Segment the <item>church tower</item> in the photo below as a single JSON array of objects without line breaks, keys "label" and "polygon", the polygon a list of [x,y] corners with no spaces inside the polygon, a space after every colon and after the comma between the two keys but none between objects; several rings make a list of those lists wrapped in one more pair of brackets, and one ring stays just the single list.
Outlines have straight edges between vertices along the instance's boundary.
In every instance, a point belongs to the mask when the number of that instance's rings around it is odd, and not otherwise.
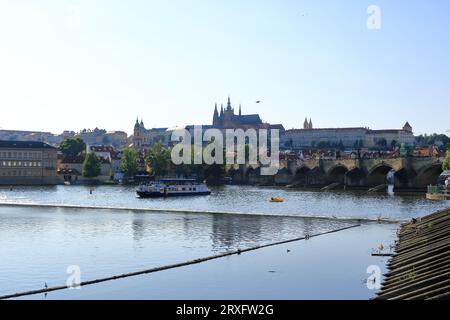
[{"label": "church tower", "polygon": [[410,122],[406,122],[402,129],[407,132],[412,133],[412,126],[408,123]]},{"label": "church tower", "polygon": [[136,118],[136,122],[134,126],[133,139],[133,145],[136,150],[138,150],[141,148],[143,139],[142,133],[143,123],[142,119],[140,124],[138,118]]},{"label": "church tower", "polygon": [[216,102],[213,116],[213,126],[217,126],[219,121],[219,117],[217,108],[217,104]]},{"label": "church tower", "polygon": [[308,127],[309,125],[309,129],[313,129],[313,126],[311,118],[310,117],[309,123]]},{"label": "church tower", "polygon": [[227,106],[226,110],[227,112],[232,111],[234,111],[232,107],[231,106],[230,96],[228,96]]},{"label": "church tower", "polygon": [[307,119],[305,116],[305,119],[303,127],[305,130],[308,129],[309,129],[309,124]]},{"label": "church tower", "polygon": [[222,126],[227,127],[233,127],[233,121],[235,116],[234,113],[234,108],[232,108],[230,96],[228,96],[227,106],[225,110],[224,111],[222,121]]}]

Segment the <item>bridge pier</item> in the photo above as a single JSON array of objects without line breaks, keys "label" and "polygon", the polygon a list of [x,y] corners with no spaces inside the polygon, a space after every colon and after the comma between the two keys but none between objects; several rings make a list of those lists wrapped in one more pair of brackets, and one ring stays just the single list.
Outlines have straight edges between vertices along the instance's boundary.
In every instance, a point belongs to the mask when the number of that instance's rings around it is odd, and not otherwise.
[{"label": "bridge pier", "polygon": [[416,173],[411,169],[404,169],[404,168],[394,173],[394,192],[397,191],[408,191],[414,189],[414,178],[416,177]]},{"label": "bridge pier", "polygon": [[290,171],[288,169],[284,168],[283,167],[274,177],[274,181],[275,185],[279,185],[283,186],[288,185],[292,183],[294,178]]},{"label": "bridge pier", "polygon": [[365,171],[359,168],[354,168],[346,173],[345,178],[345,189],[366,189],[367,187],[366,179],[366,175]]}]

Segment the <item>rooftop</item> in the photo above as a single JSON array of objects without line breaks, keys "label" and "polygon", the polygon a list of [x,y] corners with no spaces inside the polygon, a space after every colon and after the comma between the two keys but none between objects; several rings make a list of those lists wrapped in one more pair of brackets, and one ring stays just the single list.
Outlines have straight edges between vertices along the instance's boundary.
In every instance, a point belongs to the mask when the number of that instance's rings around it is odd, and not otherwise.
[{"label": "rooftop", "polygon": [[56,148],[50,145],[43,142],[33,141],[10,141],[0,140],[0,148],[8,148],[29,149],[56,149]]},{"label": "rooftop", "polygon": [[366,131],[369,129],[362,127],[347,127],[345,128],[322,128],[304,129],[290,129],[286,131],[289,132],[308,132],[327,131],[347,131],[362,130]]}]

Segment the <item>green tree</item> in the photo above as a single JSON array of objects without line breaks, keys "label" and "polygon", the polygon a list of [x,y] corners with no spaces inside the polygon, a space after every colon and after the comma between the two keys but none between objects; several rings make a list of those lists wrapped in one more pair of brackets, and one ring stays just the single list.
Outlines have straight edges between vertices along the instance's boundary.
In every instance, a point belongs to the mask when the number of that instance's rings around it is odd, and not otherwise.
[{"label": "green tree", "polygon": [[124,173],[125,177],[129,178],[134,177],[138,170],[138,152],[131,148],[127,148],[125,149],[124,149],[122,154],[120,166],[120,170]]},{"label": "green tree", "polygon": [[169,150],[163,147],[161,143],[157,142],[147,153],[145,157],[145,162],[150,168],[150,173],[155,176],[164,176],[167,172],[170,165],[171,154]]},{"label": "green tree", "polygon": [[317,148],[322,149],[329,148],[330,146],[330,142],[328,141],[321,141],[317,144]]},{"label": "green tree", "polygon": [[101,170],[101,163],[99,159],[96,155],[96,154],[92,152],[87,154],[83,163],[82,172],[83,177],[92,178],[96,177],[100,174]]},{"label": "green tree", "polygon": [[391,143],[391,148],[394,149],[395,148],[399,145],[397,141],[396,140],[392,140]]},{"label": "green tree", "polygon": [[79,137],[75,138],[68,138],[63,141],[60,145],[59,148],[61,152],[65,155],[70,155],[74,156],[78,154],[86,149],[86,145],[84,141],[80,138]]},{"label": "green tree", "polygon": [[443,170],[450,170],[450,150],[447,150],[445,159],[444,160],[443,164],[442,166]]},{"label": "green tree", "polygon": [[445,134],[438,134],[434,133],[430,135],[424,134],[426,135],[419,135],[416,139],[416,141],[419,145],[424,146],[430,146],[435,145],[440,147],[441,149],[446,148],[450,148],[450,137]]},{"label": "green tree", "polygon": [[387,140],[385,138],[381,138],[377,140],[376,143],[377,146],[385,148],[387,145]]}]

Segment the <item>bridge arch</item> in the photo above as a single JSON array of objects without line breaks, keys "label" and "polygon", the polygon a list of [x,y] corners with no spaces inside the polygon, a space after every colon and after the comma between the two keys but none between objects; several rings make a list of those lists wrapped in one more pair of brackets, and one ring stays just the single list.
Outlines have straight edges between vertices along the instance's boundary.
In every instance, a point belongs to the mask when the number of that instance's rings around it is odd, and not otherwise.
[{"label": "bridge arch", "polygon": [[245,175],[249,177],[251,176],[255,176],[260,174],[260,168],[258,168],[260,167],[254,168],[250,166],[250,168],[249,166],[247,170],[246,169]]},{"label": "bridge arch", "polygon": [[232,178],[233,183],[237,183],[238,184],[243,183],[244,179],[244,177],[243,170],[242,170],[238,168],[233,168],[228,171],[228,176]]},{"label": "bridge arch", "polygon": [[370,187],[374,187],[383,184],[387,184],[387,177],[388,173],[396,170],[390,165],[385,163],[381,163],[370,170],[367,175],[367,185]]},{"label": "bridge arch", "polygon": [[345,177],[349,170],[347,167],[341,164],[337,164],[328,170],[327,177],[330,183],[335,183],[335,182],[339,183],[344,184],[346,179]]},{"label": "bridge arch", "polygon": [[245,173],[245,179],[246,183],[254,184],[258,184],[262,182],[261,181],[260,167],[254,168],[250,166]]},{"label": "bridge arch", "polygon": [[306,166],[302,166],[300,167],[299,167],[295,170],[294,181],[297,185],[304,186],[308,185],[308,180],[309,174],[311,171],[312,170],[308,167]]},{"label": "bridge arch", "polygon": [[415,178],[417,174],[416,173],[413,169],[401,168],[401,169],[396,171],[393,178],[394,190],[408,189],[412,187],[414,178]]},{"label": "bridge arch", "polygon": [[285,185],[290,184],[293,180],[294,176],[288,168],[284,167],[279,170],[275,176],[274,179],[275,184],[280,185]]},{"label": "bridge arch", "polygon": [[361,187],[365,186],[366,182],[367,172],[363,169],[358,167],[354,167],[346,173],[346,186],[353,187]]},{"label": "bridge arch", "polygon": [[443,171],[441,163],[437,162],[437,163],[432,164],[425,167],[417,173],[417,175],[414,180],[414,186],[417,188],[426,188],[429,184],[433,185],[437,184],[437,181],[439,176],[442,172]]}]

